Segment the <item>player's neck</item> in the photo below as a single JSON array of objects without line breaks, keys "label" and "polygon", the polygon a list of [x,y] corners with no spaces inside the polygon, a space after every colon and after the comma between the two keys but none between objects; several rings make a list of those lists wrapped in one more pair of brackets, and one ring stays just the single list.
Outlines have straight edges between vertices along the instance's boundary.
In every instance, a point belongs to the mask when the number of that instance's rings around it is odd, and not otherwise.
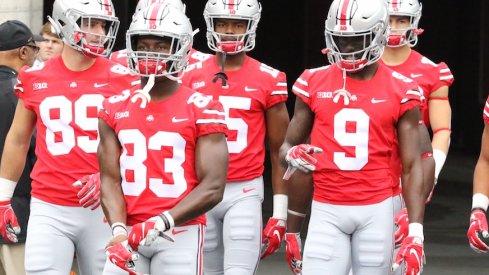
[{"label": "player's neck", "polygon": [[[244,52],[240,52],[240,53],[232,55],[226,55],[226,59],[224,67],[225,72],[226,71],[232,71],[239,70],[242,66],[246,58],[246,53]],[[219,66],[222,66],[222,58],[223,54],[219,52],[217,52],[215,57]]]},{"label": "player's neck", "polygon": [[375,76],[375,72],[376,73],[379,66],[379,62],[376,62],[372,64],[363,68],[363,69],[357,72],[351,73],[347,73],[348,77],[352,78],[353,79],[361,81],[370,80]]},{"label": "player's neck", "polygon": [[[160,101],[165,99],[169,97],[175,93],[178,89],[180,85],[177,81],[175,81],[171,80],[166,77],[159,77],[155,79],[155,83],[152,89],[151,89],[149,93],[152,101]],[[142,78],[141,81],[141,87],[145,86],[148,80],[148,78]]]},{"label": "player's neck", "polygon": [[96,62],[96,58],[94,58],[88,57],[81,52],[74,49],[68,46],[65,46],[61,54],[61,57],[66,67],[72,71],[83,71],[88,69]]},{"label": "player's neck", "polygon": [[384,52],[382,56],[382,60],[386,65],[391,66],[396,66],[404,63],[409,57],[411,53],[411,49],[408,44],[400,47],[385,47]]}]

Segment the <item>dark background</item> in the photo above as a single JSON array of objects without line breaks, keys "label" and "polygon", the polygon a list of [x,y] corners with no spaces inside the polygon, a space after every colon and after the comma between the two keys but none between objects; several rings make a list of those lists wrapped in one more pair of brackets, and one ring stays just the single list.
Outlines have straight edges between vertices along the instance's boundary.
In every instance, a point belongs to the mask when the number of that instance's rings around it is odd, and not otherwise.
[{"label": "dark background", "polygon": [[[482,0],[469,0],[463,1],[446,0],[442,1],[423,1],[423,15],[419,26],[425,30],[416,49],[436,63],[443,61],[449,65],[456,79],[450,90],[450,100],[452,107],[452,138],[451,149],[465,152],[477,156],[480,146],[480,139],[483,126],[481,115],[489,87],[489,4]],[[271,66],[286,72],[290,89],[291,85],[304,69],[324,65],[328,62],[319,50],[325,47],[324,36],[324,23],[331,0],[309,0],[305,1],[277,0],[261,0],[263,8],[262,17],[258,29],[256,48],[249,55]],[[206,26],[202,15],[206,0],[186,0],[187,14],[195,28],[199,28],[200,32],[195,36],[194,47],[201,51],[208,52],[205,35]],[[130,23],[131,17],[136,5],[137,0],[113,0],[117,15],[121,21],[115,51],[125,47],[124,35]],[[54,0],[44,0],[44,15],[50,15]],[[291,95],[288,104],[289,110],[292,111],[294,96]]]}]

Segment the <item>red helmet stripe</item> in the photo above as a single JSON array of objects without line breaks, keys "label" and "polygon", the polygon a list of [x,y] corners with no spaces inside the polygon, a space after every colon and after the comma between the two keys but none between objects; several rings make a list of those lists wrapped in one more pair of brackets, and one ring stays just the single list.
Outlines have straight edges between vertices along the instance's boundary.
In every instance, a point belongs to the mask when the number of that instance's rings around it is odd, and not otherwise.
[{"label": "red helmet stripe", "polygon": [[391,3],[392,8],[395,12],[396,11],[399,9],[400,4],[398,0],[392,0]]},{"label": "red helmet stripe", "polygon": [[109,0],[103,0],[103,6],[105,7],[105,11],[106,10],[108,15],[110,16],[114,15],[112,13],[111,4]]},{"label": "red helmet stripe", "polygon": [[351,7],[350,7],[353,1],[351,0],[344,0],[340,2],[340,8],[341,6],[339,20],[340,26],[345,26],[347,25],[347,21],[349,18],[348,19],[347,14],[350,10],[351,12]]},{"label": "red helmet stripe", "polygon": [[228,3],[228,8],[230,11],[230,13],[234,13],[231,11],[235,10],[235,0],[229,0]]},{"label": "red helmet stripe", "polygon": [[156,4],[151,6],[152,8],[153,9],[149,11],[150,16],[149,19],[149,28],[152,29],[156,29],[157,25],[156,25],[158,17],[158,16],[162,11],[162,10],[164,7],[164,5],[160,4]]}]

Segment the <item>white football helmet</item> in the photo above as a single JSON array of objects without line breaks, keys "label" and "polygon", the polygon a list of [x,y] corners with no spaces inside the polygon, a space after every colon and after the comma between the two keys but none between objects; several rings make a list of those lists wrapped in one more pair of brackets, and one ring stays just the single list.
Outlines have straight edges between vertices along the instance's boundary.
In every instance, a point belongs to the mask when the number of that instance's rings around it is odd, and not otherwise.
[{"label": "white football helmet", "polygon": [[[330,7],[325,24],[326,50],[330,63],[336,63],[340,69],[351,72],[358,71],[367,66],[377,61],[382,55],[387,38],[388,28],[388,17],[387,4],[385,0],[334,0]],[[337,42],[347,39],[356,39],[354,38],[363,40],[363,48],[352,51],[342,52]]]},{"label": "white football helmet", "polygon": [[[91,57],[100,56],[108,57],[114,45],[119,25],[119,21],[115,14],[114,6],[110,0],[55,0],[53,7],[52,17],[48,17],[53,27],[64,43],[76,49]],[[91,21],[95,19],[104,20],[106,23],[104,36],[93,32],[89,29],[82,32],[82,25],[92,26]],[[87,41],[86,36],[89,35],[97,37],[99,42]]]},{"label": "white football helmet", "polygon": [[[256,0],[209,0],[206,5],[204,11],[204,17],[207,28],[207,39],[209,48],[214,51],[219,52],[225,52],[228,54],[234,54],[245,51],[251,51],[255,46],[256,31],[261,14],[261,4]],[[246,33],[237,35],[218,33],[215,30],[215,20],[219,18],[239,20],[247,20],[248,22]],[[223,41],[221,36],[234,37],[231,41]]]},{"label": "white football helmet", "polygon": [[[193,34],[192,27],[189,20],[182,11],[170,5],[156,3],[149,6],[138,13],[133,20],[126,34],[126,45],[128,57],[128,64],[130,69],[137,74],[141,76],[146,76],[155,75],[156,77],[165,76],[174,80],[181,78],[188,63],[189,55],[193,41]],[[137,39],[141,36],[152,36],[163,39],[169,39],[171,43],[171,49],[170,53],[162,53],[151,51],[138,51],[136,47],[137,45]],[[174,75],[180,72],[182,72],[178,77]]]},{"label": "white football helmet", "polygon": [[139,0],[134,13],[133,16],[133,20],[137,14],[138,13],[142,10],[145,9],[152,4],[160,3],[164,5],[171,5],[185,13],[186,6],[183,4],[181,0]]},{"label": "white football helmet", "polygon": [[395,30],[391,29],[387,45],[389,47],[399,47],[407,44],[411,47],[413,47],[417,44],[418,40],[418,35],[422,34],[424,30],[419,28],[418,27],[422,12],[422,7],[421,3],[417,0],[388,0],[388,9],[390,15],[400,16],[404,16],[409,17],[410,21],[410,25],[407,29],[399,30]]}]

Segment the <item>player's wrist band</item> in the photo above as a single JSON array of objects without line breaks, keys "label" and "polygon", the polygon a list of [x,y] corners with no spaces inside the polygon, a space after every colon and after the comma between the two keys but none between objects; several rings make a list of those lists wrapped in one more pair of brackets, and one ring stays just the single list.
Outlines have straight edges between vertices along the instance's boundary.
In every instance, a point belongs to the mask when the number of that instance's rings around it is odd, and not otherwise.
[{"label": "player's wrist band", "polygon": [[435,161],[435,178],[438,179],[439,175],[447,157],[446,153],[439,149],[433,149],[433,157]]},{"label": "player's wrist band", "polygon": [[286,220],[287,218],[288,197],[288,196],[284,194],[275,194],[277,195],[273,195],[273,217],[279,219]]},{"label": "player's wrist band", "polygon": [[114,237],[118,235],[123,235],[128,236],[128,233],[127,228],[125,224],[120,222],[116,222],[111,225],[112,232],[112,236]]},{"label": "player's wrist band", "polygon": [[303,218],[304,218],[308,215],[307,214],[294,211],[290,209],[288,209],[287,212],[288,213],[292,215],[297,216]]},{"label": "player's wrist band", "polygon": [[175,225],[174,220],[169,211],[165,211],[159,215],[165,227],[166,228],[162,231],[167,231],[174,227]]},{"label": "player's wrist band", "polygon": [[477,193],[473,195],[472,204],[472,210],[478,208],[486,212],[489,204],[489,198],[485,195],[481,193]]},{"label": "player's wrist band", "polygon": [[5,178],[0,178],[0,201],[6,201],[11,200],[12,197],[15,190],[15,188],[17,184],[17,182],[9,180]]},{"label": "player's wrist band", "polygon": [[423,226],[422,224],[418,223],[409,223],[409,232],[408,236],[421,238],[422,241],[424,241]]}]

